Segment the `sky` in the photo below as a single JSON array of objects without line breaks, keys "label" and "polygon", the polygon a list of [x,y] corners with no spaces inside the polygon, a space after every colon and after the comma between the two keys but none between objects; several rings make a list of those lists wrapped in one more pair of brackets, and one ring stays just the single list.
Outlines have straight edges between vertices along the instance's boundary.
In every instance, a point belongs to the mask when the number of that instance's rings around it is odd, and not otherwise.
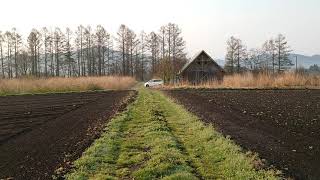
[{"label": "sky", "polygon": [[197,52],[201,50],[205,50],[215,58],[224,58],[226,51],[226,42],[231,36],[235,36],[241,39],[248,48],[260,48],[264,41],[273,37],[280,33],[285,35],[292,50],[296,53],[307,55],[320,54],[320,0],[0,0],[0,31],[10,30],[14,27],[26,38],[32,28],[41,28],[45,26],[53,28],[58,25],[61,28],[70,27],[75,29],[79,24],[95,26],[99,24],[103,25],[110,33],[115,35],[120,25],[124,24],[138,33],[143,30],[147,33],[154,31],[158,31],[161,26],[170,22],[178,24],[182,30],[182,34],[187,44],[187,52],[190,57]]}]

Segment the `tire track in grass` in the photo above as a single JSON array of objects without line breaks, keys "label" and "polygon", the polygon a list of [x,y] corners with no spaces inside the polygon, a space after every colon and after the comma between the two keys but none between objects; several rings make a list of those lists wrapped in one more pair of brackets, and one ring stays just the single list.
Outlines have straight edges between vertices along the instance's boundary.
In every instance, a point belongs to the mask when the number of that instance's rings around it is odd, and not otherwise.
[{"label": "tire track in grass", "polygon": [[148,90],[142,87],[135,102],[129,106],[127,111],[110,122],[106,133],[91,146],[75,164],[75,171],[66,178],[71,179],[181,179],[185,180],[204,179],[277,179],[273,171],[259,170],[255,169],[252,163],[255,158],[241,153],[241,149],[230,140],[225,138],[210,127],[205,126],[199,119],[188,112],[180,106],[174,103],[158,91]]},{"label": "tire track in grass", "polygon": [[181,150],[180,145],[176,140],[167,124],[165,117],[160,109],[158,102],[150,91],[141,90],[141,99],[138,98],[136,106],[133,107],[131,112],[132,118],[130,123],[127,127],[126,136],[126,140],[122,145],[122,150],[118,162],[120,169],[118,170],[120,179],[174,179],[178,178],[187,179],[198,179],[196,174],[193,174],[194,170],[193,168],[189,166],[188,158]]},{"label": "tire track in grass", "polygon": [[153,110],[153,114],[155,115],[156,119],[160,120],[164,122],[166,127],[168,127],[170,131],[170,135],[172,136],[174,141],[175,141],[177,147],[183,155],[187,157],[186,162],[188,166],[192,168],[191,172],[199,179],[201,180],[204,179],[197,170],[193,163],[191,159],[189,159],[189,155],[187,151],[185,146],[183,144],[179,139],[179,138],[174,135],[171,128],[169,127],[168,122],[164,114],[163,110],[158,110],[158,109],[162,109],[158,106],[157,105],[157,109],[154,109]]}]

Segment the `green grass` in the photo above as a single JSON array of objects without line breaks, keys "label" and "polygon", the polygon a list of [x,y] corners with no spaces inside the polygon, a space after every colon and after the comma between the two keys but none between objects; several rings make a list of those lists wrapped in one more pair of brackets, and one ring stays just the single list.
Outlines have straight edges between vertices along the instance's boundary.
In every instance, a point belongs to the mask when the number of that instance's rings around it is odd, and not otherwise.
[{"label": "green grass", "polygon": [[236,145],[230,140],[224,137],[215,131],[213,127],[204,125],[198,118],[187,111],[181,106],[176,104],[159,92],[141,88],[137,100],[133,104],[129,105],[128,110],[115,118],[109,123],[104,134],[89,148],[86,151],[81,158],[75,161],[75,169],[66,177],[70,179],[180,179],[277,179],[273,170],[256,170],[252,164],[257,158],[254,156],[248,156],[241,152],[241,148]]}]

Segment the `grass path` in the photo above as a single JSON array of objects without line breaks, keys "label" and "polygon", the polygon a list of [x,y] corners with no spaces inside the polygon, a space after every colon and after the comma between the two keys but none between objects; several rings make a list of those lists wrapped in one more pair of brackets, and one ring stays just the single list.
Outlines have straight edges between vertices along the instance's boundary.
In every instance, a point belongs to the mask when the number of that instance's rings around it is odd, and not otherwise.
[{"label": "grass path", "polygon": [[231,141],[225,138],[218,133],[211,127],[206,126],[195,116],[188,112],[179,105],[174,103],[160,92],[149,90],[142,88],[139,92],[136,102],[130,105],[127,110],[112,120],[108,125],[104,134],[89,148],[85,152],[82,157],[75,162],[75,170],[71,173],[67,175],[67,179],[179,179],[183,180],[196,179],[277,179],[274,171],[259,170],[255,170],[253,164],[255,157],[248,156],[240,152],[240,148]]}]

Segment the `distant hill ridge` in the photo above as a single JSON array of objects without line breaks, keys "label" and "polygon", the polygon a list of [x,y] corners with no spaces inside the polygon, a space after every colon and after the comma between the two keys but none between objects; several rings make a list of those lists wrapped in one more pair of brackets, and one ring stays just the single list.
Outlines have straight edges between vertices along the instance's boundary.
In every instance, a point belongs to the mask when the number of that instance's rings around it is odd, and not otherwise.
[{"label": "distant hill ridge", "polygon": [[[290,54],[289,58],[291,59],[293,64],[295,64],[296,59],[296,55],[298,59],[298,67],[301,67],[308,68],[313,65],[316,64],[320,66],[320,55],[306,56],[307,55],[295,54]],[[225,60],[223,59],[215,59],[215,60],[220,66],[224,66],[225,64]],[[294,65],[293,67],[295,67]]]},{"label": "distant hill ridge", "polygon": [[292,54],[291,53],[290,58],[295,65],[295,59],[297,55],[298,61],[298,66],[301,66],[305,68],[309,68],[311,66],[315,64],[320,65],[320,55],[307,56],[298,54]]}]

